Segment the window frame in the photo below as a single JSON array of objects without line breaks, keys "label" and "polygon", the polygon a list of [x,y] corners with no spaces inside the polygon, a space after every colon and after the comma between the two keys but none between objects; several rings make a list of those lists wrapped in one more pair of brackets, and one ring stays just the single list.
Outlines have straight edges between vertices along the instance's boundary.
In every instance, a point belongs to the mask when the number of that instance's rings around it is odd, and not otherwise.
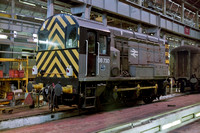
[{"label": "window frame", "polygon": [[[75,24],[74,26],[70,26],[70,28],[68,27],[66,27],[66,29],[65,32],[66,30],[65,35],[65,49],[72,49],[76,48],[74,49],[78,48],[78,28]],[[72,31],[72,30],[76,29],[76,38],[75,36],[76,40],[75,38],[76,42],[76,46],[74,47],[66,47],[69,45],[67,45],[69,42],[69,38],[70,34]],[[72,44],[73,44],[73,43],[72,42]]]}]

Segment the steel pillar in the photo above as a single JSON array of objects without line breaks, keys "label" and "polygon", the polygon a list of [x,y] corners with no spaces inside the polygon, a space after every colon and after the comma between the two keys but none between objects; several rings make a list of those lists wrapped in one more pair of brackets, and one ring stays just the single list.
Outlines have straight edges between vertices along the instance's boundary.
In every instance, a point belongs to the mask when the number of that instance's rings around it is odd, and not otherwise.
[{"label": "steel pillar", "polygon": [[15,0],[12,0],[11,5],[11,13],[12,19],[14,19],[15,11]]},{"label": "steel pillar", "polygon": [[76,7],[72,7],[71,9],[71,13],[76,15],[77,14],[81,14],[82,19],[83,18],[90,19],[90,15],[92,6],[88,6],[87,4],[83,4],[83,5]]},{"label": "steel pillar", "polygon": [[166,0],[163,0],[163,15],[166,15]]},{"label": "steel pillar", "polygon": [[54,0],[48,0],[47,3],[47,18],[54,15],[54,3],[53,5]]},{"label": "steel pillar", "polygon": [[138,5],[141,6],[142,6],[142,1],[144,0],[138,0]]},{"label": "steel pillar", "polygon": [[181,46],[184,46],[184,37],[181,41]]},{"label": "steel pillar", "polygon": [[90,19],[91,10],[91,6],[87,7],[86,5],[85,11],[82,15],[83,18]]},{"label": "steel pillar", "polygon": [[142,33],[142,25],[140,24],[136,25],[139,27],[137,27],[138,29],[138,33]]},{"label": "steel pillar", "polygon": [[181,12],[181,22],[184,23],[184,10],[185,12],[184,5],[184,1],[182,1]]},{"label": "steel pillar", "polygon": [[155,34],[153,35],[156,37],[160,38],[160,34],[161,28],[157,27],[156,30]]},{"label": "steel pillar", "polygon": [[199,15],[198,17],[199,11],[197,9],[196,14],[196,28],[200,29],[199,28]]},{"label": "steel pillar", "polygon": [[102,19],[104,26],[107,26],[107,14],[103,14],[102,17]]}]

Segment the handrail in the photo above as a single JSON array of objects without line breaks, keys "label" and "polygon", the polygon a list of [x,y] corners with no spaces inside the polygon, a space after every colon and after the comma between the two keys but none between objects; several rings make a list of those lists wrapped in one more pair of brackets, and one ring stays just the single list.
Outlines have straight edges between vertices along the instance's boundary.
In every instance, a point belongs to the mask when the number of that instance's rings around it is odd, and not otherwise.
[{"label": "handrail", "polygon": [[88,40],[84,40],[86,41],[86,71],[85,76],[87,76],[87,71],[88,67],[87,69],[88,65]]},{"label": "handrail", "polygon": [[98,59],[97,63],[98,61],[97,70],[97,75],[99,75],[99,58],[100,48],[100,44],[101,43],[97,42],[98,46],[98,56],[97,61]]}]

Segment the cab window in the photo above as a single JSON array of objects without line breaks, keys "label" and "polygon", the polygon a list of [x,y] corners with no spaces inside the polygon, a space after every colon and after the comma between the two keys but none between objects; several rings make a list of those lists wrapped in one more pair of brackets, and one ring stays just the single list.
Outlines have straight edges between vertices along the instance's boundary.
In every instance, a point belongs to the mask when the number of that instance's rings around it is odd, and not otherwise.
[{"label": "cab window", "polygon": [[105,55],[107,54],[107,36],[103,35],[101,35],[99,36],[100,50],[100,54]]},{"label": "cab window", "polygon": [[48,31],[44,30],[45,31],[40,31],[40,33],[38,35],[38,44],[39,48],[38,46],[39,49],[37,50],[46,50],[48,46]]},{"label": "cab window", "polygon": [[95,33],[91,32],[89,32],[88,35],[88,52],[91,53],[95,53],[95,41],[96,43]]},{"label": "cab window", "polygon": [[66,48],[76,48],[77,46],[77,29],[78,28],[74,27],[69,31],[69,35],[66,42]]}]

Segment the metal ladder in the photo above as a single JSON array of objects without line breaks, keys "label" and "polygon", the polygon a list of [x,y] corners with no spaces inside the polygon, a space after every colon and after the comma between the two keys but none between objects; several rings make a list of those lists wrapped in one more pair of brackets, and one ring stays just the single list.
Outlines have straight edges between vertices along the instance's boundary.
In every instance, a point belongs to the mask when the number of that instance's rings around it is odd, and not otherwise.
[{"label": "metal ladder", "polygon": [[95,108],[96,106],[96,87],[85,87],[85,93],[84,97],[85,97],[84,101],[83,108]]}]

